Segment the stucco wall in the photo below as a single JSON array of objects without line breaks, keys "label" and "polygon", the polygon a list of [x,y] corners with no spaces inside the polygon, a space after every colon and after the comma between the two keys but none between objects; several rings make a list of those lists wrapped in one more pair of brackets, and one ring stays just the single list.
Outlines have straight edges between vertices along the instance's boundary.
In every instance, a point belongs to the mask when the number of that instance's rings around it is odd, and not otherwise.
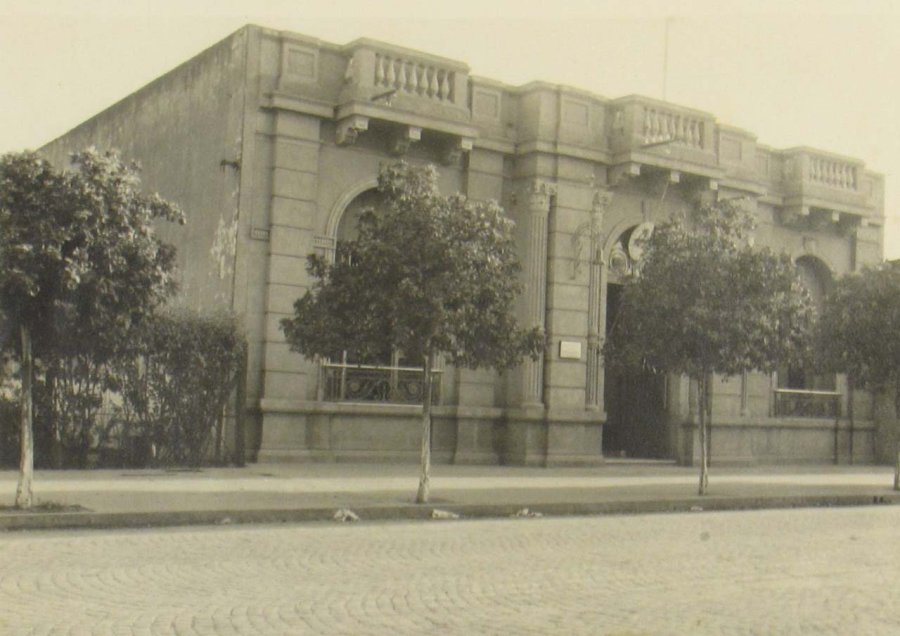
[{"label": "stucco wall", "polygon": [[159,235],[177,246],[180,290],[178,301],[192,307],[230,306],[236,239],[239,169],[241,156],[244,60],[246,52],[247,30],[241,30],[45,146],[39,151],[58,165],[66,165],[69,153],[91,145],[102,149],[118,149],[125,159],[141,163],[143,187],[148,191],[155,191],[183,208],[188,223],[183,227],[160,225]]}]

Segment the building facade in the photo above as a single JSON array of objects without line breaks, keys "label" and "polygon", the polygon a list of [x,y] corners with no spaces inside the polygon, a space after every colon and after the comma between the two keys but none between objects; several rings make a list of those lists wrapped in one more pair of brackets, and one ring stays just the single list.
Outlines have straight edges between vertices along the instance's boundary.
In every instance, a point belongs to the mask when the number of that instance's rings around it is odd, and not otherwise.
[{"label": "building facade", "polygon": [[[791,254],[815,298],[823,294],[832,278],[883,259],[883,179],[855,159],[805,147],[780,150],[760,144],[752,133],[720,123],[709,113],[635,95],[612,100],[574,88],[541,82],[515,87],[471,75],[467,64],[366,39],[339,46],[297,34],[247,26],[44,147],[42,153],[61,164],[70,152],[88,146],[113,147],[142,164],[145,185],[185,208],[188,226],[164,231],[179,250],[181,302],[196,307],[228,306],[241,315],[251,343],[247,390],[251,426],[247,441],[260,460],[417,460],[420,377],[404,367],[401,354],[364,366],[341,360],[312,361],[290,351],[278,324],[311,284],[305,266],[308,253],[328,254],[353,231],[357,211],[372,203],[380,164],[396,158],[439,165],[442,191],[498,201],[515,221],[524,288],[516,310],[521,324],[544,326],[550,343],[543,359],[503,373],[441,367],[432,449],[437,462],[539,465],[595,464],[610,456],[670,458],[689,464],[699,452],[690,407],[696,391],[684,377],[614,376],[604,369],[600,351],[626,276],[640,259],[639,235],[696,199],[745,197],[757,216],[756,242]],[[798,368],[771,375],[751,373],[714,383],[712,457],[719,462],[870,460],[873,441],[870,398],[848,390],[843,377],[814,377]]]}]

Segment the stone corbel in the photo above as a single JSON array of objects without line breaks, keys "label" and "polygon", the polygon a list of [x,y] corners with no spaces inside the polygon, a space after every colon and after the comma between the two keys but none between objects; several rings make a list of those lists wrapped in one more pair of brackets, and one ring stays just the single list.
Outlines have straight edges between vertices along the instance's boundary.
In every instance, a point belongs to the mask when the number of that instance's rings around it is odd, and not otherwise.
[{"label": "stone corbel", "polygon": [[336,132],[336,140],[338,145],[351,145],[355,143],[360,132],[365,132],[368,128],[368,118],[356,115],[338,121]]},{"label": "stone corbel", "polygon": [[622,184],[625,179],[638,176],[641,174],[641,169],[640,164],[631,162],[622,164],[611,167],[608,171],[608,181],[611,187],[614,187]]},{"label": "stone corbel", "polygon": [[866,218],[853,214],[841,214],[837,222],[838,232],[845,237],[851,236],[859,227],[865,227]]},{"label": "stone corbel", "polygon": [[472,151],[474,139],[467,137],[461,137],[450,142],[445,148],[442,160],[443,165],[457,165],[463,153],[467,153]]},{"label": "stone corbel", "polygon": [[808,206],[792,206],[790,207],[786,207],[781,210],[780,216],[782,224],[786,226],[796,226],[804,219],[808,218],[810,213]]},{"label": "stone corbel", "polygon": [[419,141],[421,138],[422,128],[413,126],[407,126],[400,129],[394,138],[391,152],[396,156],[400,156],[407,153],[411,143]]},{"label": "stone corbel", "polygon": [[830,210],[818,210],[810,216],[811,223],[810,224],[813,229],[820,231],[839,224],[841,215],[838,211]]}]

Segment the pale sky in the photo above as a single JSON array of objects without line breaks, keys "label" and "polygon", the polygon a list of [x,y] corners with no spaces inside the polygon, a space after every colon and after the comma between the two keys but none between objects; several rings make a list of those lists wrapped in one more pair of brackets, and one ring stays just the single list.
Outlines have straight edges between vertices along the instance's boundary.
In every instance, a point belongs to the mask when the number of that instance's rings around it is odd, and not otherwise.
[{"label": "pale sky", "polygon": [[642,0],[519,0],[454,0],[446,2],[404,0],[312,2],[299,0],[0,0],[0,153],[39,147],[248,23],[298,32],[340,45],[365,36],[467,62],[473,74],[516,85],[538,80],[574,86],[610,98],[636,93],[663,98],[665,19],[670,17],[666,100],[711,112],[720,122],[747,129],[764,144],[778,148],[806,145],[862,159],[868,168],[886,175],[886,257],[900,256],[900,3],[877,0],[836,1]]}]

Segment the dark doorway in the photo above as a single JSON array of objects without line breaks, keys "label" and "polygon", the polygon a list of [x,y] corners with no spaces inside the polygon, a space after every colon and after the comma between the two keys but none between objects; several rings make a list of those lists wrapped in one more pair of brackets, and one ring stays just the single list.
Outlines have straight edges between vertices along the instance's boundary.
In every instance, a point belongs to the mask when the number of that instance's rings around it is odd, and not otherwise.
[{"label": "dark doorway", "polygon": [[[671,455],[666,414],[666,376],[645,370],[615,373],[605,370],[604,395],[607,420],[603,430],[603,452],[606,457],[669,459]],[[609,332],[616,319],[624,286],[610,283],[607,288],[607,318],[606,331]]]}]

